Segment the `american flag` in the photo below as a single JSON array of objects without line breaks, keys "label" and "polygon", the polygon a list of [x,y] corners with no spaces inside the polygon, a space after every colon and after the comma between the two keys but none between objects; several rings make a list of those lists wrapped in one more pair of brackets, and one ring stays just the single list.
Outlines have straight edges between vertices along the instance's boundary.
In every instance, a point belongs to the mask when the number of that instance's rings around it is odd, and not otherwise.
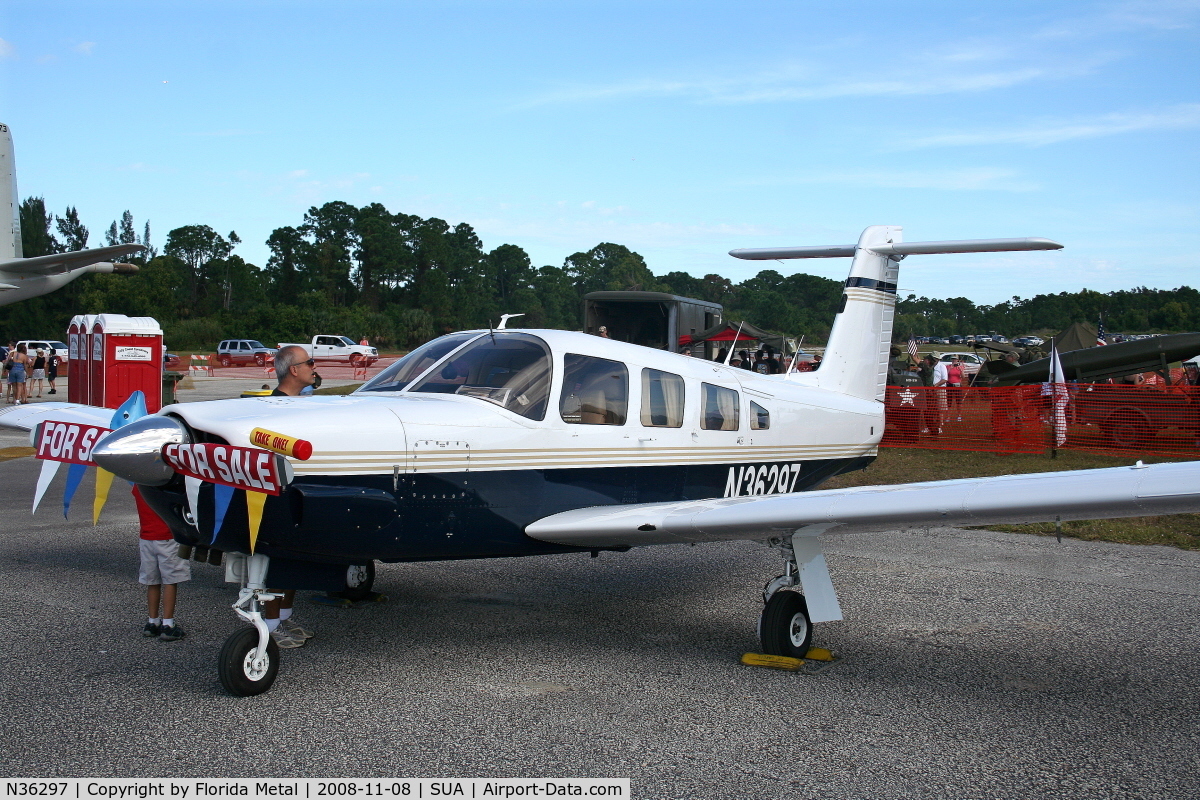
[{"label": "american flag", "polygon": [[1097,338],[1096,346],[1103,346],[1108,344],[1105,338],[1103,322],[1102,317],[1098,323]]},{"label": "american flag", "polygon": [[915,336],[911,336],[907,344],[907,351],[912,359],[916,360],[918,355],[918,345]]}]

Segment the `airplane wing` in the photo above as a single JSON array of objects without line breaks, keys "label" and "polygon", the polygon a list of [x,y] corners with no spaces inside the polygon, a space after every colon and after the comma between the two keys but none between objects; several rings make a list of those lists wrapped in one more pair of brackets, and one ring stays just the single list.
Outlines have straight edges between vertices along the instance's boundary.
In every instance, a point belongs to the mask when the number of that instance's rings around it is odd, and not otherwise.
[{"label": "airplane wing", "polygon": [[0,273],[49,275],[67,272],[78,268],[107,262],[114,258],[138,253],[145,249],[144,245],[132,244],[122,244],[113,246],[26,258],[12,259],[0,262]]},{"label": "airplane wing", "polygon": [[60,402],[48,402],[25,405],[16,405],[0,408],[0,428],[6,427],[20,430],[31,431],[41,422],[48,420],[59,422],[70,422],[91,425],[108,426],[112,420],[114,410],[79,404]]},{"label": "airplane wing", "polygon": [[813,491],[781,495],[585,508],[559,513],[531,523],[524,532],[532,538],[558,544],[585,547],[631,546],[733,540],[761,540],[796,534],[810,535],[832,530],[840,532],[866,532],[937,526],[975,526],[1200,512],[1200,461],[1144,465],[1137,466]]}]

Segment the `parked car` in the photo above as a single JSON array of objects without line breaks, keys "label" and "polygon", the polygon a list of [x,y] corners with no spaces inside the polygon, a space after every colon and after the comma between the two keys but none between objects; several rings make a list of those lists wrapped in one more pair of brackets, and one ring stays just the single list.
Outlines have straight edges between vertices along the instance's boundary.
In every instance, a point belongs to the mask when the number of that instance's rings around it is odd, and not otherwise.
[{"label": "parked car", "polygon": [[948,344],[955,345],[960,345],[965,343],[966,337],[957,334],[948,337]]},{"label": "parked car", "polygon": [[1040,346],[1045,343],[1041,337],[1031,335],[1027,335],[1012,340],[1012,344],[1022,347]]},{"label": "parked car", "polygon": [[951,352],[947,353],[938,353],[934,355],[941,361],[948,363],[952,361],[955,357],[959,358],[965,376],[973,376],[979,372],[985,361],[985,359],[978,355],[973,353],[958,353]]},{"label": "parked car", "polygon": [[378,360],[378,352],[376,348],[366,345],[359,345],[346,336],[318,335],[313,337],[311,343],[280,343],[279,347],[298,346],[304,348],[315,361],[347,362],[354,366],[368,366]]},{"label": "parked car", "polygon": [[182,362],[180,357],[176,354],[167,352],[164,351],[164,370],[175,370],[180,368]]},{"label": "parked car", "polygon": [[226,367],[238,364],[248,364],[253,363],[259,366],[263,366],[269,362],[273,362],[276,349],[267,347],[257,340],[232,339],[220,341],[217,350],[217,361],[221,366]]},{"label": "parked car", "polygon": [[64,366],[68,358],[68,346],[63,342],[55,340],[22,340],[17,342],[18,346],[24,344],[29,355],[33,356],[38,349],[42,349],[47,355],[50,350],[54,350]]}]

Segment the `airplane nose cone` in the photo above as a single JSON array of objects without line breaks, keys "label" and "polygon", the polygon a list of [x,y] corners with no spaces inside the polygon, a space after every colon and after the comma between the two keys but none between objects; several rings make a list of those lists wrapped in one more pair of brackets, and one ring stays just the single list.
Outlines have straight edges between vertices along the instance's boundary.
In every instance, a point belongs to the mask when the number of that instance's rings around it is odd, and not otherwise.
[{"label": "airplane nose cone", "polygon": [[184,425],[172,417],[152,416],[145,417],[118,429],[101,439],[92,450],[92,459],[102,468],[120,477],[138,484],[158,486],[168,483],[175,473],[161,458],[161,450],[164,445],[175,443],[190,443],[190,438]]}]

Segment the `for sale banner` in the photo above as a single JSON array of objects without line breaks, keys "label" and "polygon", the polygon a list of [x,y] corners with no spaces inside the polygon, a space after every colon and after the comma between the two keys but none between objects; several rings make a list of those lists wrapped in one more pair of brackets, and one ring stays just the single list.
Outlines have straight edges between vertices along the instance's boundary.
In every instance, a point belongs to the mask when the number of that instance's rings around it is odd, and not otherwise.
[{"label": "for sale banner", "polygon": [[92,449],[99,439],[111,431],[111,428],[75,423],[46,421],[39,424],[35,455],[39,459],[94,466],[95,462],[91,458]]},{"label": "for sale banner", "polygon": [[210,443],[196,444],[167,444],[161,450],[163,461],[178,473],[208,482],[264,494],[279,495],[286,484],[280,456],[262,449]]}]

